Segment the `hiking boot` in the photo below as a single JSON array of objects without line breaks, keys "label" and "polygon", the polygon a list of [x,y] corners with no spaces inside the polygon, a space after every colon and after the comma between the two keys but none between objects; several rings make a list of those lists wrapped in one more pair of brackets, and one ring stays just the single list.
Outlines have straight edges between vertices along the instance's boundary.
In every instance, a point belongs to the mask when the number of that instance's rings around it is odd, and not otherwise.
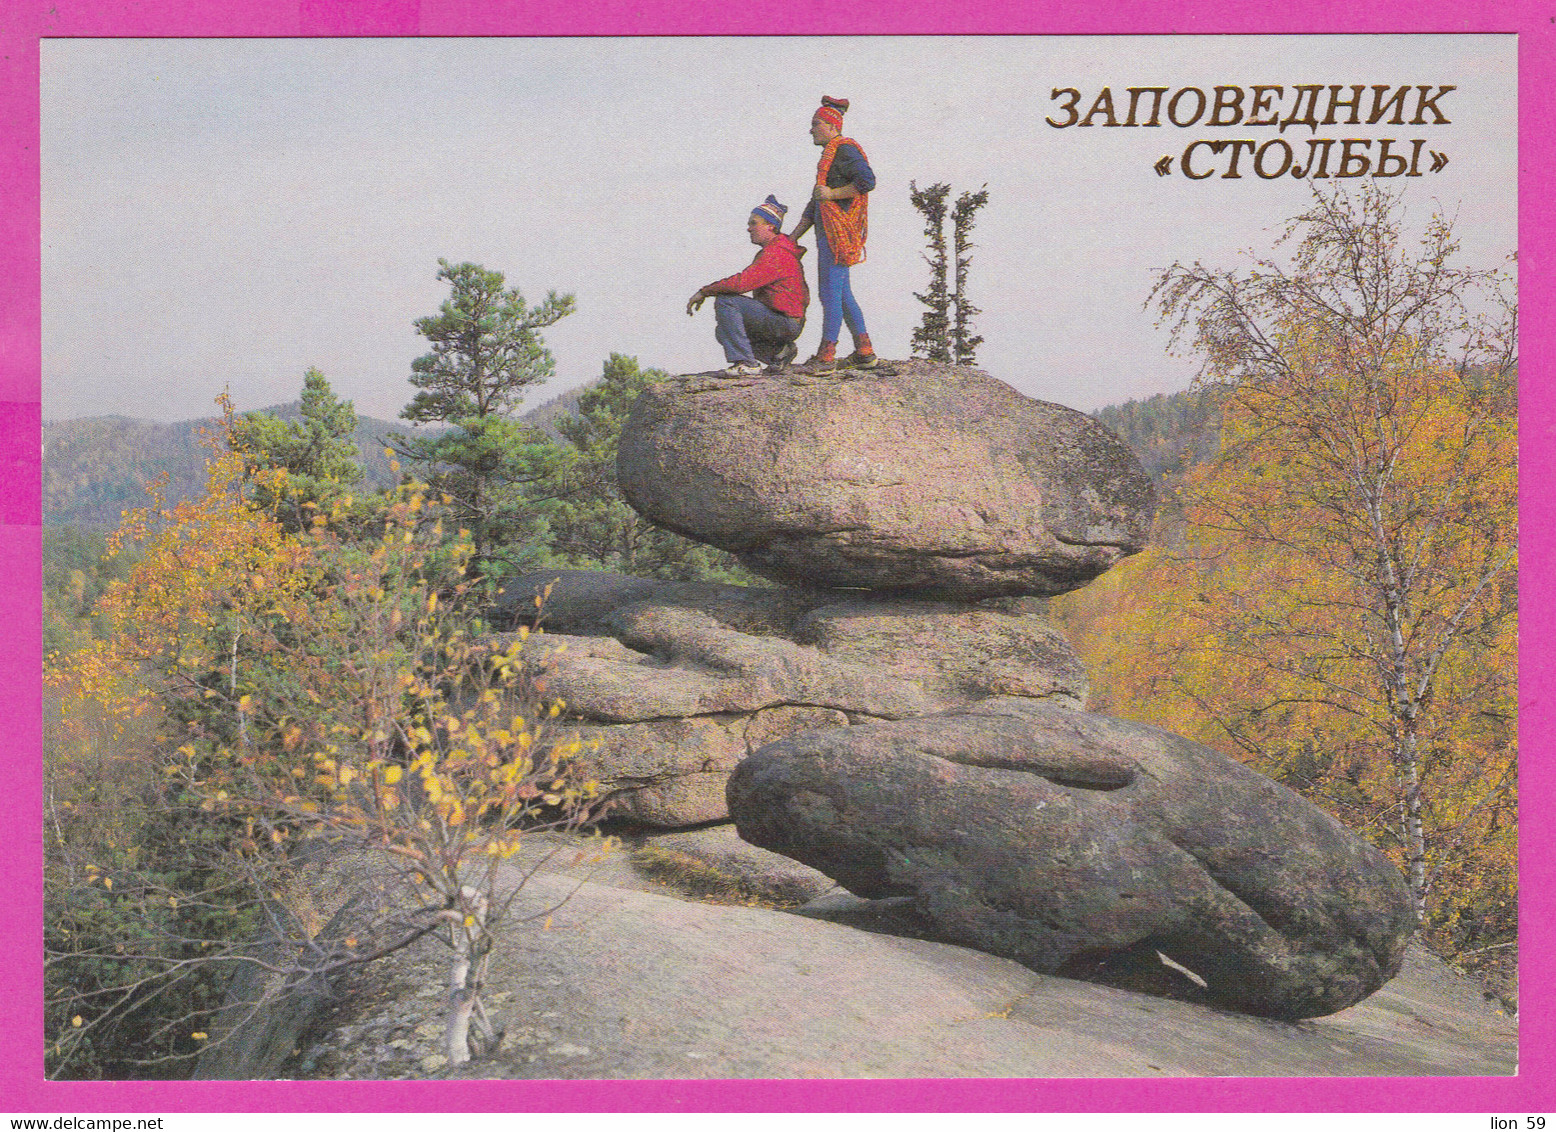
[{"label": "hiking boot", "polygon": [[854,338],[854,350],[841,364],[846,367],[861,370],[869,370],[877,367],[879,360],[873,349],[868,333],[855,333]]},{"label": "hiking boot", "polygon": [[753,362],[739,362],[731,364],[722,372],[722,376],[734,378],[760,375],[764,372],[764,368],[760,363]]},{"label": "hiking boot", "polygon": [[833,372],[838,368],[835,355],[836,342],[824,340],[820,343],[817,353],[805,363],[803,368],[810,373],[828,373]]},{"label": "hiking boot", "polygon": [[798,346],[792,341],[783,345],[775,354],[771,363],[768,368],[769,373],[781,373],[797,358]]}]

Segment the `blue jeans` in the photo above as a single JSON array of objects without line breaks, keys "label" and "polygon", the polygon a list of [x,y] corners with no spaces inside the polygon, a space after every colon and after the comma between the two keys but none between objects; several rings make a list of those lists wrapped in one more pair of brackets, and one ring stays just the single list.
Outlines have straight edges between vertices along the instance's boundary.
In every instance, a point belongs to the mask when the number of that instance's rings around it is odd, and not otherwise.
[{"label": "blue jeans", "polygon": [[842,322],[846,322],[849,330],[856,337],[867,332],[862,313],[851,290],[848,266],[841,266],[836,263],[825,235],[824,226],[818,220],[814,229],[817,235],[819,296],[823,309],[822,342],[838,342]]},{"label": "blue jeans", "polygon": [[723,294],[715,296],[716,337],[729,363],[770,363],[781,347],[797,338],[803,325],[801,320],[782,315],[751,296]]}]

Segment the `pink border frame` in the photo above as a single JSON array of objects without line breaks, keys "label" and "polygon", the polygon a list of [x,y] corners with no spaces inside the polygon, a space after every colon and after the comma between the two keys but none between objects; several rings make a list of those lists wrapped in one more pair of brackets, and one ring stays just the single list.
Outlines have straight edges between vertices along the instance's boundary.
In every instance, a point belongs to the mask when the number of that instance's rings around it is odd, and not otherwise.
[{"label": "pink border frame", "polygon": [[[9,0],[0,29],[0,257],[10,268],[0,276],[0,546],[0,595],[10,611],[0,635],[0,680],[14,763],[0,798],[0,868],[11,883],[0,925],[0,970],[36,970],[40,948],[39,623],[41,618],[39,436],[40,420],[39,37],[592,35],[757,34],[998,34],[1518,32],[1521,291],[1524,300],[1522,398],[1523,647],[1521,653],[1524,814],[1542,816],[1556,795],[1538,736],[1552,733],[1553,670],[1539,645],[1551,637],[1555,609],[1548,560],[1556,534],[1556,401],[1547,392],[1556,278],[1550,267],[1555,199],[1543,192],[1553,165],[1553,10],[1529,0],[1419,0],[1385,5],[1344,0],[1295,0],[1264,14],[1249,0],[1143,0],[1129,5],[1071,0],[976,1],[952,14],[941,0],[898,0],[890,5],[827,5],[805,0],[777,9],[682,0],[596,0],[580,11],[506,0]],[[0,1106],[12,1113],[344,1111],[353,1112],[470,1111],[1283,1111],[1539,1113],[1556,1107],[1555,1042],[1551,1031],[1553,847],[1537,835],[1545,822],[1526,820],[1523,827],[1521,1070],[1516,1078],[1067,1080],[519,1081],[160,1083],[50,1083],[43,1080],[41,988],[11,986],[0,1036]]]}]

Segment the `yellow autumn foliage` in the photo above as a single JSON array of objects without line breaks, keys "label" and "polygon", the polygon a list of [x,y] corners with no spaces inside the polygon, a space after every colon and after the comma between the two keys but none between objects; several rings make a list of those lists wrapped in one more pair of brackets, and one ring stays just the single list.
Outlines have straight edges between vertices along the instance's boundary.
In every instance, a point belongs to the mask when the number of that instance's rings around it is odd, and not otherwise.
[{"label": "yellow autumn foliage", "polygon": [[[1188,474],[1155,546],[1052,605],[1092,672],[1092,710],[1158,725],[1216,747],[1296,789],[1375,842],[1411,876],[1408,792],[1415,775],[1422,833],[1420,869],[1428,927],[1449,949],[1503,937],[1516,930],[1517,826],[1516,412],[1510,382],[1417,363],[1390,367],[1386,415],[1359,390],[1332,388],[1341,379],[1315,346],[1287,341],[1287,355],[1306,362],[1291,375],[1294,388],[1243,388],[1226,399],[1220,455]],[[1311,410],[1314,404],[1349,405],[1366,427],[1341,427]]]}]

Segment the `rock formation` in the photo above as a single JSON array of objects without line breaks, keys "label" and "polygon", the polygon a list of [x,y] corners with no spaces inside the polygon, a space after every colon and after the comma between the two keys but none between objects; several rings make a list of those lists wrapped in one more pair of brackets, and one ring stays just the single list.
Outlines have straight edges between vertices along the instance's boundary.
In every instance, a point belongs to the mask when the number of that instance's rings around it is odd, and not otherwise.
[{"label": "rock formation", "polygon": [[[529,838],[518,856],[499,865],[499,890],[516,894],[501,924],[483,1000],[503,1040],[480,1059],[452,1068],[444,1057],[441,1012],[447,992],[448,944],[436,934],[332,980],[338,995],[325,999],[308,983],[255,1007],[240,996],[254,991],[251,980],[237,979],[227,1013],[243,1020],[241,1040],[211,1042],[201,1056],[199,1078],[241,1080],[262,1077],[359,1079],[490,1078],[565,1079],[688,1078],[1290,1077],[1508,1075],[1518,1071],[1518,1028],[1476,988],[1416,945],[1407,950],[1400,976],[1369,1000],[1321,1019],[1293,1025],[1036,972],[1010,959],[924,937],[891,901],[866,901],[827,891],[830,880],[796,862],[738,842],[727,825],[651,838],[639,851],[601,856],[592,844],[553,834]],[[348,896],[386,869],[358,860],[324,859],[326,874],[350,875],[350,885],[315,876],[324,939],[374,930],[373,903]]]},{"label": "rock formation", "polygon": [[563,699],[587,745],[591,774],[606,784],[616,816],[664,828],[727,819],[724,784],[733,766],[761,745],[797,732],[930,714],[999,694],[1053,698],[1079,707],[1086,693],[1084,668],[1066,641],[1018,598],[971,607],[791,589],[758,589],[710,583],[659,582],[604,572],[558,570],[524,576],[508,584],[497,616],[510,622],[534,620],[534,595],[544,592],[544,633],[529,636],[525,650],[550,695]]},{"label": "rock formation", "polygon": [[620,817],[663,828],[734,818],[744,839],[813,866],[860,897],[895,901],[891,914],[855,917],[1015,959],[1035,970],[1126,980],[1169,961],[1213,1004],[1285,1019],[1338,1011],[1375,990],[1396,973],[1414,921],[1402,878],[1380,853],[1295,794],[1225,757],[1157,730],[1084,713],[1085,671],[1071,648],[1034,607],[1035,597],[1076,588],[1143,546],[1153,507],[1150,479],[1119,440],[1080,413],[1032,400],[977,370],[913,362],[890,372],[732,380],[673,378],[642,394],[622,434],[618,467],[623,495],[652,521],[736,553],[752,568],[786,584],[776,589],[652,581],[583,571],[542,572],[510,583],[499,612],[520,623],[542,602],[546,630],[525,642],[548,692],[565,700]]},{"label": "rock formation", "polygon": [[1079,411],[1027,398],[979,370],[906,362],[887,374],[796,375],[739,382],[703,377],[676,378],[645,391],[636,404],[619,444],[618,478],[623,495],[640,513],[663,527],[735,553],[753,571],[787,584],[947,596],[968,600],[991,596],[1060,593],[1082,585],[1146,544],[1154,503],[1153,483],[1123,442]]}]

